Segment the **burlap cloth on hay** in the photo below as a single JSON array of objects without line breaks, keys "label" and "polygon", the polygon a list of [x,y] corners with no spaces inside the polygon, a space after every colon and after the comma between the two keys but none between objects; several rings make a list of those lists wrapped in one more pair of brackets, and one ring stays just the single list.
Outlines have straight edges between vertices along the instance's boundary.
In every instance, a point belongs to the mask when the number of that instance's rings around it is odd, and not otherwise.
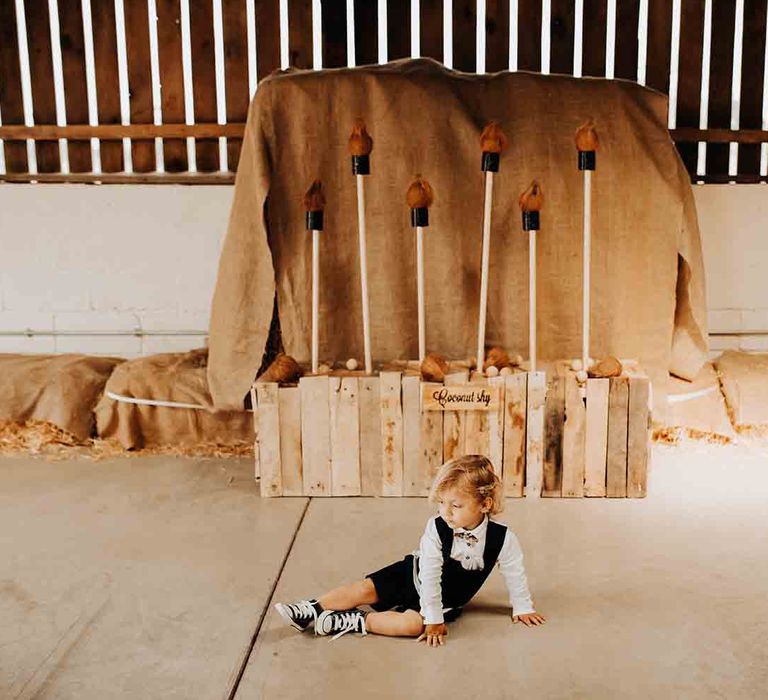
[{"label": "burlap cloth on hay", "polygon": [[[206,377],[207,349],[199,349],[184,353],[171,353],[149,356],[126,362],[116,368],[105,388],[105,394],[96,408],[98,436],[104,438],[116,437],[125,449],[163,445],[197,445],[201,443],[232,445],[255,440],[252,413],[241,411],[213,411]],[[107,396],[107,392],[127,397],[200,405],[201,409],[139,405],[118,401]]]},{"label": "burlap cloth on hay", "polygon": [[320,358],[340,360],[363,357],[355,182],[346,145],[354,118],[363,117],[374,140],[370,176],[366,177],[371,338],[374,361],[417,357],[415,239],[404,197],[411,178],[419,172],[432,183],[436,197],[425,234],[427,348],[455,359],[475,354],[482,229],[483,187],[478,136],[488,120],[498,119],[510,140],[494,182],[487,342],[528,356],[528,236],[521,231],[518,197],[534,177],[541,182],[545,198],[538,244],[538,352],[543,360],[581,355],[582,179],[573,140],[575,129],[589,117],[595,120],[601,143],[593,182],[592,353],[638,358],[656,380],[666,380],[668,370],[692,380],[706,359],[706,323],[703,262],[690,181],[667,131],[667,97],[629,82],[519,73],[472,75],[452,71],[427,58],[361,68],[278,73],[261,82],[250,108],[227,235],[223,246],[211,316],[209,382],[214,403],[221,408],[240,408],[261,361],[269,329],[276,283],[282,338],[287,352],[301,361],[309,360],[311,336],[311,236],[305,231],[302,196],[314,178],[322,178],[328,200],[321,242]]},{"label": "burlap cloth on hay", "polygon": [[93,436],[95,424],[93,410],[114,368],[125,360],[117,358],[85,356],[80,354],[44,355],[16,354],[0,354],[0,419],[18,423],[34,420],[50,422],[83,440]]},{"label": "burlap cloth on hay", "polygon": [[740,430],[748,430],[752,428],[768,428],[768,353],[750,353],[734,351],[726,351],[714,361],[721,382],[731,418],[735,427]]}]

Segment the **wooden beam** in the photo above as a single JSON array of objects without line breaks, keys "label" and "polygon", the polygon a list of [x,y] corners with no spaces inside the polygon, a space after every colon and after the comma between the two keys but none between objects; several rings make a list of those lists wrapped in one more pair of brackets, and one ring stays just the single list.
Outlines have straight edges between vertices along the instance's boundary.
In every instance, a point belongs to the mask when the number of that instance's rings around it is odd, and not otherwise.
[{"label": "wooden beam", "polygon": [[670,135],[675,142],[731,143],[756,144],[768,142],[768,130],[750,129],[735,130],[724,128],[709,129],[685,128],[670,129]]},{"label": "wooden beam", "polygon": [[205,138],[232,137],[243,137],[245,127],[244,123],[217,124],[213,123],[199,123],[190,125],[184,124],[132,124],[128,125],[114,124],[93,126],[87,125],[76,125],[60,126],[48,124],[31,126],[15,125],[0,126],[0,138],[8,140],[23,140],[27,139],[48,141],[63,138],[74,140],[88,140],[92,138],[119,140],[123,138],[141,139],[185,137]]},{"label": "wooden beam", "polygon": [[8,173],[0,174],[0,182],[17,183],[26,183],[30,182],[43,183],[90,184],[152,184],[219,185],[234,185],[235,173],[184,173],[72,173],[68,174],[54,173]]}]

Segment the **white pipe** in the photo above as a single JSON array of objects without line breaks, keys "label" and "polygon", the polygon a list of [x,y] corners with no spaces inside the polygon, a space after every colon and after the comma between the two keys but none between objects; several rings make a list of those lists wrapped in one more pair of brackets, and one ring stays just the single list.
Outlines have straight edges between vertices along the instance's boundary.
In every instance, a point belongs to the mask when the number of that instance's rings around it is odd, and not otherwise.
[{"label": "white pipe", "polygon": [[476,365],[479,372],[483,372],[486,323],[490,245],[493,175],[492,171],[486,171],[485,186],[485,195],[483,225],[480,302],[478,326],[477,351]]},{"label": "white pipe", "polygon": [[317,375],[319,363],[318,359],[319,355],[319,241],[320,231],[313,229],[312,232],[312,347],[311,351],[312,355],[312,373]]},{"label": "white pipe", "polygon": [[591,170],[584,170],[584,183],[583,244],[583,296],[582,366],[586,371],[589,367],[588,361],[590,348],[590,303],[591,239]]},{"label": "white pipe", "polygon": [[537,372],[537,321],[536,317],[537,311],[537,281],[536,230],[529,230],[529,349],[530,371]]},{"label": "white pipe", "polygon": [[370,340],[370,322],[368,292],[366,236],[364,183],[364,175],[356,175],[357,187],[359,242],[359,250],[361,281],[361,297],[363,321],[365,368],[367,374],[372,374],[372,364]]},{"label": "white pipe", "polygon": [[418,306],[418,332],[419,354],[419,361],[423,362],[426,355],[425,307],[425,287],[424,264],[423,239],[423,227],[417,225],[416,229],[417,251],[417,284]]}]

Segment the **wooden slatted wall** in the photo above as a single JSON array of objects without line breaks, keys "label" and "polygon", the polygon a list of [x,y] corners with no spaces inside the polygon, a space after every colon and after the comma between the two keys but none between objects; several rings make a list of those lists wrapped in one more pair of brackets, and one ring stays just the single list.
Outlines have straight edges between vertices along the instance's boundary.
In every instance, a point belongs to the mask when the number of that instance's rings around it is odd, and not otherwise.
[{"label": "wooden slatted wall", "polygon": [[[0,0],[0,136],[3,140],[0,179],[33,180],[231,182],[238,163],[242,128],[256,81],[287,65],[308,69],[370,64],[418,55],[433,58],[461,71],[525,70],[634,80],[671,95],[671,130],[693,182],[765,182],[768,165],[768,96],[764,95],[766,55],[766,0],[402,0]],[[81,127],[91,124],[95,129],[76,138],[65,125]],[[57,80],[64,98],[63,119],[57,113]],[[121,76],[120,53],[123,49],[127,64]],[[103,131],[105,125],[117,125],[119,130]]]}]

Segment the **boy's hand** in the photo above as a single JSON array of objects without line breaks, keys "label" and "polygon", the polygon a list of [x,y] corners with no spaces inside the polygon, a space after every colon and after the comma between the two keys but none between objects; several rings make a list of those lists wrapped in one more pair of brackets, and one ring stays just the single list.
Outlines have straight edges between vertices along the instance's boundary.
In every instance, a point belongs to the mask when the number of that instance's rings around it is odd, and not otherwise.
[{"label": "boy's hand", "polygon": [[527,626],[533,626],[540,625],[545,623],[545,618],[541,615],[537,613],[529,613],[531,614],[512,615],[512,623],[523,622]]},{"label": "boy's hand", "polygon": [[447,626],[443,623],[438,624],[430,624],[426,625],[422,634],[418,637],[417,641],[425,640],[428,646],[432,646],[436,647],[445,644],[445,639],[448,634]]}]

